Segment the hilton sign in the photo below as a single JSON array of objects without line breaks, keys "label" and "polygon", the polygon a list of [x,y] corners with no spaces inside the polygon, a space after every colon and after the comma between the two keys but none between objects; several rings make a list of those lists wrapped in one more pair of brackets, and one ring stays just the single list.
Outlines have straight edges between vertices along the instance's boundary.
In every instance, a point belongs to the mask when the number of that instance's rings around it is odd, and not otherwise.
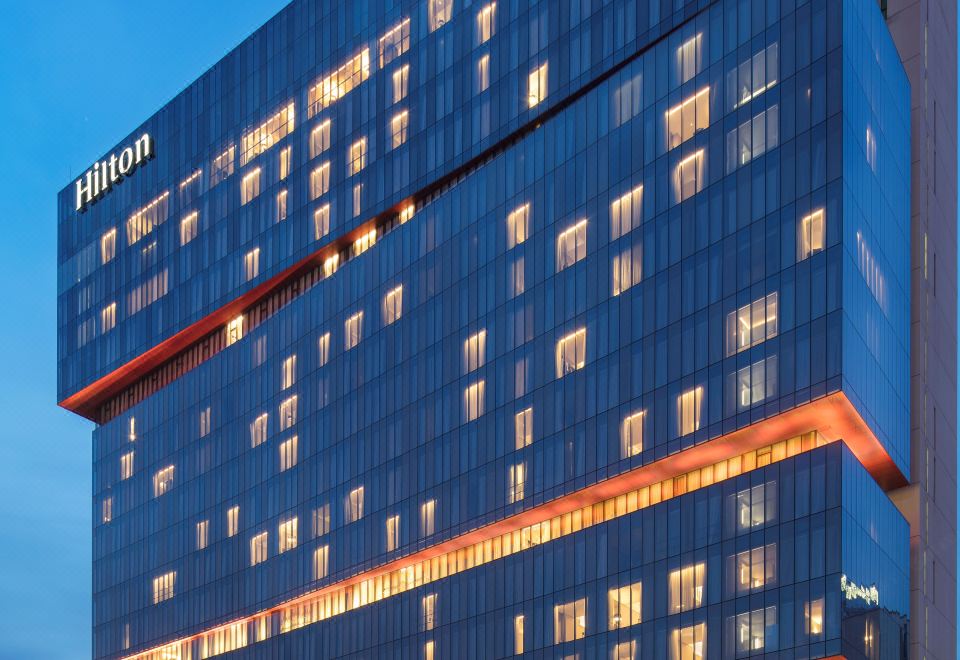
[{"label": "hilton sign", "polygon": [[116,184],[120,183],[125,176],[129,176],[141,165],[154,156],[153,141],[149,134],[145,133],[136,141],[134,145],[126,148],[118,155],[113,153],[109,159],[97,163],[76,181],[76,211],[81,212],[109,191]]}]

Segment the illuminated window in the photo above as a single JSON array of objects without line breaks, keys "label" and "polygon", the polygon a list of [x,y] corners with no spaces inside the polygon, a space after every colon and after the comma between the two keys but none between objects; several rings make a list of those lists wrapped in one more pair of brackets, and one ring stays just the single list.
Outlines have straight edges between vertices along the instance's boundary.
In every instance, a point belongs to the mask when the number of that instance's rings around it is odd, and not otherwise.
[{"label": "illuminated window", "polygon": [[318,337],[318,362],[317,366],[321,367],[327,364],[329,360],[330,337],[330,333],[326,332]]},{"label": "illuminated window", "polygon": [[352,213],[353,217],[359,216],[361,208],[362,183],[357,183],[353,186],[352,195]]},{"label": "illuminated window", "polygon": [[804,607],[805,633],[811,636],[818,637],[822,637],[824,630],[824,601],[822,597],[805,602]]},{"label": "illuminated window", "polygon": [[368,78],[370,71],[370,53],[369,48],[365,48],[349,59],[339,68],[334,72],[319,80],[317,84],[308,90],[308,115],[311,117],[321,110],[333,104]]},{"label": "illuminated window", "polygon": [[489,54],[484,54],[477,59],[476,68],[476,83],[477,93],[481,93],[489,88],[490,80],[490,58]]},{"label": "illuminated window", "polygon": [[508,503],[513,503],[522,500],[525,496],[526,470],[526,464],[523,462],[509,466],[509,473]]},{"label": "illuminated window", "polygon": [[496,2],[491,2],[480,9],[476,17],[477,23],[477,43],[481,44],[489,40],[495,31],[495,22]]},{"label": "illuminated window", "polygon": [[165,191],[161,195],[130,215],[126,223],[126,229],[128,245],[132,245],[153,231],[155,227],[163,223],[168,218],[169,204],[169,192]]},{"label": "illuminated window", "polygon": [[291,163],[292,147],[288,146],[280,151],[279,160],[279,179],[282,180],[286,178],[289,174],[291,169]]},{"label": "illuminated window", "polygon": [[697,386],[680,394],[677,399],[677,408],[678,430],[679,435],[685,435],[700,429],[701,414],[703,395],[703,386]]},{"label": "illuminated window", "polygon": [[485,347],[486,343],[486,330],[482,329],[477,332],[466,339],[464,343],[464,372],[468,373],[475,370],[484,364],[486,355]]},{"label": "illuminated window", "polygon": [[234,170],[235,145],[231,145],[221,154],[214,159],[211,164],[210,179],[209,184],[211,188],[216,185],[221,181],[233,174]]},{"label": "illuminated window", "polygon": [[825,214],[823,209],[818,209],[803,217],[798,224],[798,251],[797,260],[799,261],[807,258],[813,254],[820,252],[824,249]]},{"label": "illuminated window", "polygon": [[407,96],[409,83],[409,65],[403,65],[393,72],[391,77],[392,85],[392,103],[398,103]]},{"label": "illuminated window", "polygon": [[779,137],[778,116],[778,105],[773,105],[730,131],[727,135],[727,160],[726,167],[727,173],[731,173],[739,167],[762,155],[768,150],[777,146]]},{"label": "illuminated window", "polygon": [[199,437],[203,437],[210,433],[211,427],[211,409],[209,405],[200,411],[199,416]]},{"label": "illuminated window", "polygon": [[402,111],[393,117],[390,121],[390,140],[391,148],[397,148],[406,142],[408,125],[408,111]]},{"label": "illuminated window", "polygon": [[208,546],[209,536],[209,520],[204,520],[196,523],[196,547],[198,551],[204,549]]},{"label": "illuminated window", "polygon": [[402,284],[391,290],[385,295],[383,303],[384,315],[384,323],[388,325],[399,319],[402,313],[402,297],[403,291]]},{"label": "illuminated window", "polygon": [[701,660],[706,657],[706,623],[698,623],[694,625],[673,629],[671,633],[670,642],[671,651],[670,660]]},{"label": "illuminated window", "polygon": [[525,290],[525,260],[522,254],[513,260],[509,265],[508,282],[508,294],[512,297],[522,294]]},{"label": "illuminated window", "polygon": [[258,167],[246,174],[241,181],[241,205],[246,204],[258,196],[260,192],[260,177],[261,169]]},{"label": "illuminated window", "polygon": [[581,598],[572,602],[555,605],[554,610],[554,643],[558,644],[583,638],[586,632],[586,598]]},{"label": "illuminated window", "polygon": [[737,411],[743,411],[756,404],[775,396],[777,392],[777,355],[772,355],[764,359],[759,360],[738,370],[735,376],[735,383],[737,407]]},{"label": "illuminated window", "polygon": [[730,567],[732,571],[736,594],[748,593],[752,590],[775,584],[777,572],[777,556],[775,543],[740,552],[729,557]]},{"label": "illuminated window", "polygon": [[227,510],[227,536],[230,537],[235,536],[239,530],[239,513],[240,511],[239,506],[234,506]]},{"label": "illuminated window", "polygon": [[132,442],[137,439],[136,428],[136,421],[135,417],[131,416],[128,421],[129,421],[128,430],[128,440]]},{"label": "illuminated window", "polygon": [[198,230],[198,212],[194,211],[183,218],[180,224],[180,245],[185,245],[196,238]]},{"label": "illuminated window", "polygon": [[256,247],[244,255],[244,271],[245,281],[249,281],[257,277],[259,273],[259,264],[260,248]]},{"label": "illuminated window", "polygon": [[629,641],[617,643],[612,650],[611,655],[612,660],[636,660],[637,656],[637,652],[636,650],[637,644],[636,640],[629,640]]},{"label": "illuminated window", "polygon": [[625,458],[639,454],[643,449],[643,426],[645,418],[645,411],[640,411],[627,416],[623,421],[621,427],[621,456]]},{"label": "illuminated window", "polygon": [[311,172],[310,181],[310,199],[313,200],[328,192],[330,181],[330,164],[328,160],[320,165]]},{"label": "illuminated window", "polygon": [[106,332],[114,328],[116,324],[116,302],[111,302],[110,304],[104,307],[101,311],[101,332]]},{"label": "illuminated window", "polygon": [[773,292],[729,313],[726,320],[727,330],[727,356],[731,356],[777,335],[778,331],[778,292]]},{"label": "illuminated window", "polygon": [[556,351],[556,370],[558,378],[582,368],[585,364],[586,334],[584,327],[558,340]]},{"label": "illuminated window", "polygon": [[153,588],[153,604],[157,604],[163,601],[170,599],[174,596],[174,592],[176,573],[174,570],[153,578],[152,584]]},{"label": "illuminated window", "polygon": [[345,349],[348,350],[358,345],[361,339],[363,311],[359,311],[348,318],[345,322]]},{"label": "illuminated window", "polygon": [[313,567],[314,579],[320,579],[325,578],[328,574],[329,546],[324,545],[315,549],[313,556]]},{"label": "illuminated window", "polygon": [[389,552],[396,550],[399,545],[399,529],[400,519],[399,515],[393,515],[386,518],[386,551]]},{"label": "illuminated window", "polygon": [[777,491],[776,482],[766,482],[740,491],[735,494],[737,530],[745,531],[764,524],[775,519],[776,515]]},{"label": "illuminated window", "polygon": [[639,114],[642,108],[642,76],[639,72],[627,79],[613,91],[614,126],[619,126]]},{"label": "illuminated window", "polygon": [[292,355],[285,358],[282,364],[281,385],[281,389],[286,389],[290,387],[294,384],[296,377],[296,355]]},{"label": "illuminated window", "polygon": [[256,156],[270,148],[293,130],[295,121],[294,105],[292,102],[256,128],[243,135],[242,140],[241,166],[245,165]]},{"label": "illuminated window", "polygon": [[153,476],[153,489],[154,497],[158,497],[168,492],[173,487],[174,470],[174,466],[170,465],[160,470]]},{"label": "illuminated window", "polygon": [[680,84],[687,82],[696,75],[700,71],[702,54],[701,52],[702,34],[697,34],[684,42],[677,48],[676,55],[676,73]]},{"label": "illuminated window", "polygon": [[745,104],[757,97],[777,83],[779,64],[779,54],[778,43],[774,43],[746,60],[727,73],[727,86],[731,108],[736,108]]},{"label": "illuminated window", "polygon": [[703,561],[673,570],[669,573],[669,612],[673,613],[695,609],[703,604],[703,598],[705,581],[706,565]]},{"label": "illuminated window", "polygon": [[437,595],[434,593],[425,595],[421,600],[421,616],[422,630],[427,631],[432,630],[435,625],[435,609]]},{"label": "illuminated window", "polygon": [[366,138],[362,138],[351,145],[348,155],[348,174],[353,175],[357,174],[366,166],[367,148],[367,143]]},{"label": "illuminated window", "polygon": [[465,421],[473,421],[483,414],[484,410],[484,401],[485,381],[481,380],[466,387],[464,391],[464,415]]},{"label": "illuminated window", "polygon": [[242,315],[235,318],[228,323],[226,329],[226,343],[228,346],[240,340],[244,334],[244,318]]},{"label": "illuminated window", "polygon": [[638,245],[624,247],[619,253],[613,255],[611,264],[612,270],[612,295],[617,296],[642,280],[642,246]]},{"label": "illuminated window", "polygon": [[288,550],[296,548],[298,544],[298,518],[294,517],[279,523],[278,529],[278,553],[282,553]]},{"label": "illuminated window", "polygon": [[355,522],[364,516],[364,486],[359,486],[349,492],[345,502],[345,518],[347,523]]},{"label": "illuminated window", "polygon": [[276,205],[277,203],[276,212],[276,220],[277,222],[285,220],[287,216],[287,209],[288,191],[284,189],[279,191],[277,194]]},{"label": "illuminated window", "polygon": [[547,64],[546,62],[528,74],[528,107],[532,108],[537,105],[545,99],[547,95]]},{"label": "illuminated window", "polygon": [[323,267],[325,277],[329,277],[337,271],[339,264],[339,253],[336,253],[324,260]]},{"label": "illuminated window", "polygon": [[514,418],[515,426],[515,449],[520,449],[531,444],[533,437],[533,407],[529,407],[517,413]]},{"label": "illuminated window", "polygon": [[298,399],[297,395],[293,395],[280,403],[279,408],[279,426],[281,431],[291,427],[296,423],[297,417],[297,407]]},{"label": "illuminated window", "polygon": [[331,119],[326,119],[313,128],[310,135],[310,157],[311,159],[317,156],[321,153],[329,149],[331,142]]},{"label": "illuminated window", "polygon": [[640,582],[635,583],[608,590],[608,629],[612,630],[641,623],[642,619],[642,586]]},{"label": "illuminated window", "polygon": [[435,516],[436,502],[433,498],[421,504],[420,513],[420,528],[422,537],[426,537],[435,533]]},{"label": "illuminated window", "polygon": [[102,501],[101,519],[104,524],[112,521],[113,497],[105,497]]},{"label": "illuminated window", "polygon": [[709,110],[710,88],[706,87],[675,106],[667,110],[665,115],[667,139],[667,148],[672,149],[694,136],[699,131],[705,129],[709,126],[710,119]]},{"label": "illuminated window", "polygon": [[116,253],[116,239],[117,231],[115,227],[105,232],[101,237],[100,245],[101,255],[101,263],[106,264],[114,258]]},{"label": "illuminated window", "polygon": [[252,567],[266,560],[268,556],[268,532],[264,531],[251,537],[250,542],[250,561]]},{"label": "illuminated window", "polygon": [[279,446],[279,470],[284,471],[291,468],[297,464],[297,449],[298,439],[296,435],[284,441]]},{"label": "illuminated window", "polygon": [[120,456],[120,479],[123,480],[130,478],[133,473],[134,452],[130,451]]},{"label": "illuminated window", "polygon": [[435,647],[435,643],[432,639],[424,643],[424,660],[434,660]]},{"label": "illuminated window", "polygon": [[525,621],[523,613],[514,617],[514,654],[517,655],[524,653],[525,645],[524,625]]},{"label": "illuminated window", "polygon": [[331,521],[330,516],[330,506],[328,502],[313,510],[312,518],[314,538],[326,535],[330,530]]},{"label": "illuminated window", "polygon": [[528,202],[508,214],[507,221],[507,242],[508,248],[512,248],[524,242],[527,238],[529,234],[529,214],[530,206]]},{"label": "illuminated window", "polygon": [[400,56],[408,50],[410,46],[410,19],[406,18],[400,23],[389,30],[378,41],[378,50],[379,66],[382,68]]},{"label": "illuminated window", "polygon": [[363,234],[353,242],[352,248],[353,256],[358,256],[375,244],[377,239],[377,231],[375,228]]},{"label": "illuminated window", "polygon": [[[765,649],[768,636],[771,642],[776,641],[777,610],[776,605],[765,608],[743,613],[728,618],[728,634],[733,641],[736,652],[746,654]],[[771,644],[772,648],[776,648],[775,644]]]},{"label": "illuminated window", "polygon": [[872,171],[876,172],[877,143],[877,139],[870,126],[866,126],[865,149],[865,154],[867,162]]},{"label": "illuminated window", "polygon": [[314,211],[314,230],[315,240],[319,240],[328,234],[330,230],[330,204],[328,203],[321,206]]},{"label": "illuminated window", "polygon": [[704,181],[704,150],[700,149],[680,161],[675,168],[673,182],[675,200],[678,204],[703,189]]},{"label": "illuminated window", "polygon": [[441,27],[450,20],[452,14],[453,0],[427,0],[428,4],[428,15],[430,31],[433,31]]},{"label": "illuminated window", "polygon": [[557,269],[558,271],[571,265],[582,259],[586,256],[586,235],[587,219],[582,219],[573,226],[563,231],[558,235],[557,242]]},{"label": "illuminated window", "polygon": [[640,226],[642,218],[642,198],[643,186],[639,185],[627,193],[616,199],[611,204],[611,241],[623,235]]}]

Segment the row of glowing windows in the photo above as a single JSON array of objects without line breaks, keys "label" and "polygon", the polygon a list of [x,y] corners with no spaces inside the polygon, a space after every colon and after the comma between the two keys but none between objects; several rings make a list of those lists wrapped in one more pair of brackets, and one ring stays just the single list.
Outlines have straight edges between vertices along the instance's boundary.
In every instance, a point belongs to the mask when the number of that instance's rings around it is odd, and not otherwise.
[{"label": "row of glowing windows", "polygon": [[[247,619],[202,633],[197,641],[200,657],[209,657],[309,625],[422,586],[602,523],[783,460],[826,444],[826,440],[816,432],[810,432],[655,483],[564,514],[554,516],[394,570],[372,574],[358,582],[315,594],[309,594],[266,612],[251,615]],[[776,579],[776,545],[768,544],[738,553],[728,558],[728,572],[733,578],[737,593],[747,593]],[[689,611],[702,605],[707,565],[698,562],[675,569],[670,575],[668,596],[671,611]],[[738,523],[745,528],[771,519],[776,515],[774,482],[769,482],[760,493],[755,488],[738,493]],[[131,657],[153,660],[170,657],[192,657],[194,641],[185,638]],[[234,517],[230,529],[236,534],[239,509],[235,506],[228,514]],[[329,546],[318,556],[329,563]],[[634,617],[631,599],[631,607],[619,615]],[[622,592],[617,589],[618,604]],[[822,626],[822,615],[816,623]]]}]

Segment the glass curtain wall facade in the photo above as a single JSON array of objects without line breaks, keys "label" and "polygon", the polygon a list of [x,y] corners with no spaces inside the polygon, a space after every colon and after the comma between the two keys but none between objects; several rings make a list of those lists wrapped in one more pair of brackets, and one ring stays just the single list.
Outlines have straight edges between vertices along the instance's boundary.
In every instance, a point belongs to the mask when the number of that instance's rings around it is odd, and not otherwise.
[{"label": "glass curtain wall facade", "polygon": [[149,134],[154,156],[80,212],[74,183],[60,194],[59,394],[62,405],[94,420],[94,656],[98,658],[313,657],[489,657],[736,658],[781,651],[804,657],[902,657],[911,615],[910,525],[889,496],[910,480],[910,87],[879,7],[872,1],[735,0],[490,3],[443,0],[362,3],[296,0],[120,144],[117,153]]}]

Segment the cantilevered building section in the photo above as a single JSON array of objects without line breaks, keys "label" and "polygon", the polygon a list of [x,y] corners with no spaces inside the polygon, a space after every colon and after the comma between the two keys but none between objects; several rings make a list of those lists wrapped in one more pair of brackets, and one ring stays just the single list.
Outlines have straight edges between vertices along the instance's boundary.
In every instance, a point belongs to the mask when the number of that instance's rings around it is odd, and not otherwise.
[{"label": "cantilevered building section", "polygon": [[[68,181],[59,198],[59,401],[94,422],[94,658],[412,657],[737,658],[766,653],[800,657],[949,657],[953,647],[919,640],[918,607],[953,627],[953,606],[915,563],[937,561],[936,578],[952,594],[953,493],[952,442],[940,442],[936,499],[925,491],[927,458],[918,450],[918,255],[917,202],[916,87],[874,0],[826,2],[649,1],[489,3],[448,0],[373,1],[365,12],[345,0],[297,0],[96,162],[109,163],[147,134],[153,155],[77,211],[76,182]],[[940,502],[948,542],[926,537],[926,501]],[[925,308],[940,315],[956,304],[952,279]],[[955,414],[944,402],[935,436],[952,438]],[[939,271],[955,273],[955,253],[949,247]]]}]

